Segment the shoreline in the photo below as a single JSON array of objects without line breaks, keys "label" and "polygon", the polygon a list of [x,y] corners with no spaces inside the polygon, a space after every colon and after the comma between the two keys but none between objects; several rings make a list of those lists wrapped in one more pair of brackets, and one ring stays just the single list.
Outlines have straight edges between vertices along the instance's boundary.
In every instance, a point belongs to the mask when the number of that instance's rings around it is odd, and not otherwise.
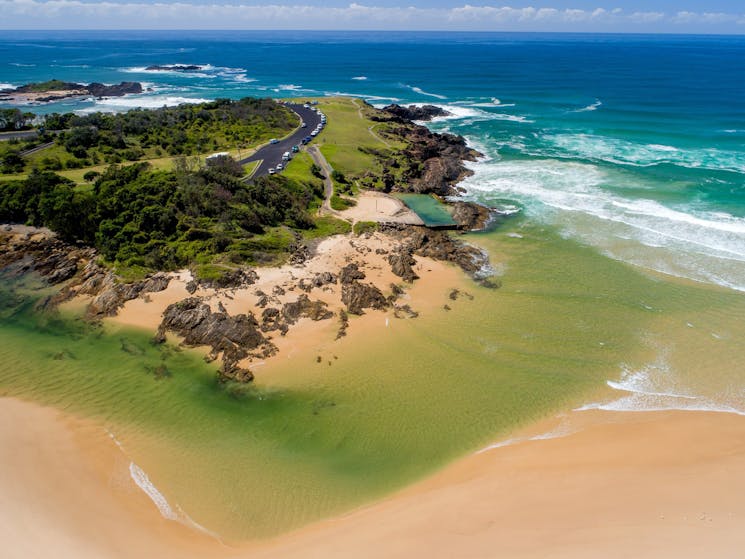
[{"label": "shoreline", "polygon": [[[164,519],[147,496],[121,475],[128,461],[99,425],[44,407],[11,398],[1,398],[2,445],[20,450],[3,462],[2,491],[5,497],[0,513],[3,520],[5,543],[11,558],[53,553],[58,557],[255,557],[452,557],[484,557],[502,553],[514,558],[551,557],[700,557],[702,553],[735,558],[745,539],[737,529],[745,518],[745,506],[739,498],[745,484],[739,473],[745,465],[745,419],[733,415],[701,412],[574,412],[533,424],[512,436],[523,440],[459,459],[443,470],[376,503],[266,541],[245,542],[229,547],[181,524]],[[543,436],[561,427],[556,437]]]}]

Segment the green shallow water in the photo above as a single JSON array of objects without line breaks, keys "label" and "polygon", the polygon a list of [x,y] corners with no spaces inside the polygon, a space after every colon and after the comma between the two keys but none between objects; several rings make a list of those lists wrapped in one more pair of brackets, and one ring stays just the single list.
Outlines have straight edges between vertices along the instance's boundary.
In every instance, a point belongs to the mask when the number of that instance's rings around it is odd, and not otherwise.
[{"label": "green shallow water", "polygon": [[425,194],[414,194],[400,193],[395,196],[403,201],[405,205],[419,216],[427,226],[433,227],[442,226],[454,226],[456,224],[445,205],[432,196]]},{"label": "green shallow water", "polygon": [[[150,333],[123,329],[93,329],[72,318],[40,317],[20,296],[0,291],[0,388],[5,395],[20,396],[99,419],[121,442],[128,456],[144,469],[173,506],[177,505],[198,523],[230,540],[265,537],[359,506],[415,480],[529,422],[603,396],[606,380],[617,378],[623,364],[640,367],[654,358],[660,344],[696,347],[696,355],[716,355],[711,363],[695,363],[681,350],[670,359],[688,367],[692,379],[702,370],[721,371],[719,359],[732,360],[743,350],[737,331],[743,306],[740,295],[659,281],[543,230],[515,222],[523,238],[507,237],[505,230],[470,238],[490,250],[495,262],[503,263],[503,287],[497,291],[465,284],[474,300],[441,298],[452,310],[437,308],[413,320],[396,320],[362,345],[342,346],[331,366],[316,364],[314,353],[298,371],[297,361],[273,368],[271,376],[258,373],[255,385],[244,395],[230,394],[216,385],[213,366],[205,364],[198,353],[150,345]],[[691,315],[728,336],[727,340],[704,335],[689,340]],[[745,386],[736,373],[722,373],[721,386]],[[717,355],[708,350],[720,343]]]}]

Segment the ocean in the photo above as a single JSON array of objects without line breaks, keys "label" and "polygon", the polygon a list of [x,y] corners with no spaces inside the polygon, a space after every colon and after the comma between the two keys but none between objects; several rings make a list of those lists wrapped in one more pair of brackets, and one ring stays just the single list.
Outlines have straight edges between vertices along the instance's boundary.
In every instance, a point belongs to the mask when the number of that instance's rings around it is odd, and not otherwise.
[{"label": "ocean", "polygon": [[[0,35],[0,84],[17,85],[54,78],[82,82],[142,81],[148,92],[122,98],[67,101],[27,109],[41,113],[154,107],[226,97],[259,96],[283,97],[356,96],[374,104],[435,104],[453,113],[428,124],[432,129],[460,134],[485,156],[469,165],[474,174],[461,184],[467,197],[515,214],[495,231],[466,237],[489,250],[504,287],[494,291],[467,284],[476,299],[453,310],[392,323],[391,332],[352,347],[342,345],[331,374],[280,366],[269,379],[257,374],[258,399],[246,405],[216,392],[207,366],[189,352],[158,355],[142,333],[81,331],[74,321],[50,324],[23,311],[0,323],[0,390],[101,418],[127,450],[172,507],[179,505],[196,522],[233,540],[272,534],[351,508],[417,479],[451,460],[508,436],[512,429],[549,414],[581,409],[636,410],[679,409],[745,414],[745,327],[745,95],[745,37],[494,33],[188,32],[18,32]],[[141,372],[160,359],[178,374],[164,383]],[[146,71],[148,65],[197,64],[198,72]],[[143,350],[122,354],[123,336]],[[55,359],[68,348],[75,358]],[[325,412],[307,419],[319,404]]]}]

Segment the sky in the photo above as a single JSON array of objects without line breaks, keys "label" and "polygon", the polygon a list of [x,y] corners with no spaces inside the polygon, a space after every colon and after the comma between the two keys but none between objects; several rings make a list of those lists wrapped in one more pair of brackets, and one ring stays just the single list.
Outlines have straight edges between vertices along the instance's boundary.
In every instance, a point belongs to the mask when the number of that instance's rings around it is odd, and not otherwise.
[{"label": "sky", "polygon": [[745,0],[520,0],[465,3],[451,0],[361,0],[355,3],[337,0],[141,0],[0,0],[0,29],[264,29],[391,30],[519,31],[663,33],[745,34]]}]

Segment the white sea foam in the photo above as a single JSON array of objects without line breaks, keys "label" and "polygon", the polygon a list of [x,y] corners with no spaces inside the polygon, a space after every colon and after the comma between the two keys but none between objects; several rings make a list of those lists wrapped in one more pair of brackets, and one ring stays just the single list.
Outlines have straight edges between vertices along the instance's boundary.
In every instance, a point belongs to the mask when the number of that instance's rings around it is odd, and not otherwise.
[{"label": "white sea foam", "polygon": [[619,164],[646,167],[665,163],[690,168],[701,168],[715,170],[727,170],[745,173],[745,153],[711,148],[679,148],[672,146],[656,144],[642,144],[620,139],[586,134],[555,134],[542,137],[546,142],[555,149],[548,154],[555,155],[569,154],[575,156]]},{"label": "white sea foam", "polygon": [[597,109],[603,105],[602,101],[598,100],[595,101],[595,102],[582,108],[571,111],[572,112],[592,112],[597,110]]},{"label": "white sea foam", "polygon": [[9,89],[14,89],[16,86],[12,84],[8,83],[0,83],[0,90]]},{"label": "white sea foam", "polygon": [[474,107],[489,108],[508,108],[517,106],[515,103],[503,103],[498,99],[493,100],[495,101],[488,102],[465,103],[466,106]]},{"label": "white sea foam", "polygon": [[367,80],[368,78],[365,76],[356,76],[351,78],[352,80],[363,81]]},{"label": "white sea foam", "polygon": [[146,473],[138,466],[134,462],[130,462],[129,470],[132,478],[135,483],[152,501],[158,509],[163,517],[170,520],[179,520],[179,515],[172,509],[167,500],[158,490],[150,480]]},{"label": "white sea foam", "polygon": [[577,431],[567,422],[563,420],[558,426],[551,430],[546,432],[528,437],[522,437],[512,438],[497,442],[487,446],[477,451],[475,454],[480,454],[501,448],[524,442],[547,440],[565,437]]},{"label": "white sea foam", "polygon": [[95,101],[95,106],[80,110],[81,113],[103,111],[117,112],[134,108],[159,108],[165,106],[174,106],[182,104],[193,104],[209,102],[209,99],[164,95],[139,95],[133,96],[105,98]]},{"label": "white sea foam", "polygon": [[447,96],[442,95],[425,91],[419,87],[413,86],[406,84],[402,86],[409,89],[418,94],[435,98],[440,99],[447,99]]},{"label": "white sea foam", "polygon": [[291,84],[281,84],[277,86],[276,90],[283,91],[296,91],[303,90],[303,87],[301,85]]},{"label": "white sea foam", "polygon": [[507,198],[521,203],[531,217],[558,226],[566,235],[596,247],[609,256],[664,273],[745,291],[745,219],[720,212],[703,212],[684,207],[670,208],[654,200],[626,198],[605,186],[624,179],[594,165],[548,159],[538,160],[502,161],[488,150],[493,159],[468,164],[475,174],[461,183],[470,195],[487,203]]},{"label": "white sea foam", "polygon": [[682,382],[669,367],[664,351],[655,361],[638,370],[633,370],[627,367],[623,368],[621,378],[616,381],[607,381],[608,386],[626,395],[610,401],[590,403],[580,407],[576,411],[592,410],[642,412],[657,411],[696,411],[737,414],[745,416],[745,406],[735,405],[730,401],[719,401],[713,397],[698,394]]}]

